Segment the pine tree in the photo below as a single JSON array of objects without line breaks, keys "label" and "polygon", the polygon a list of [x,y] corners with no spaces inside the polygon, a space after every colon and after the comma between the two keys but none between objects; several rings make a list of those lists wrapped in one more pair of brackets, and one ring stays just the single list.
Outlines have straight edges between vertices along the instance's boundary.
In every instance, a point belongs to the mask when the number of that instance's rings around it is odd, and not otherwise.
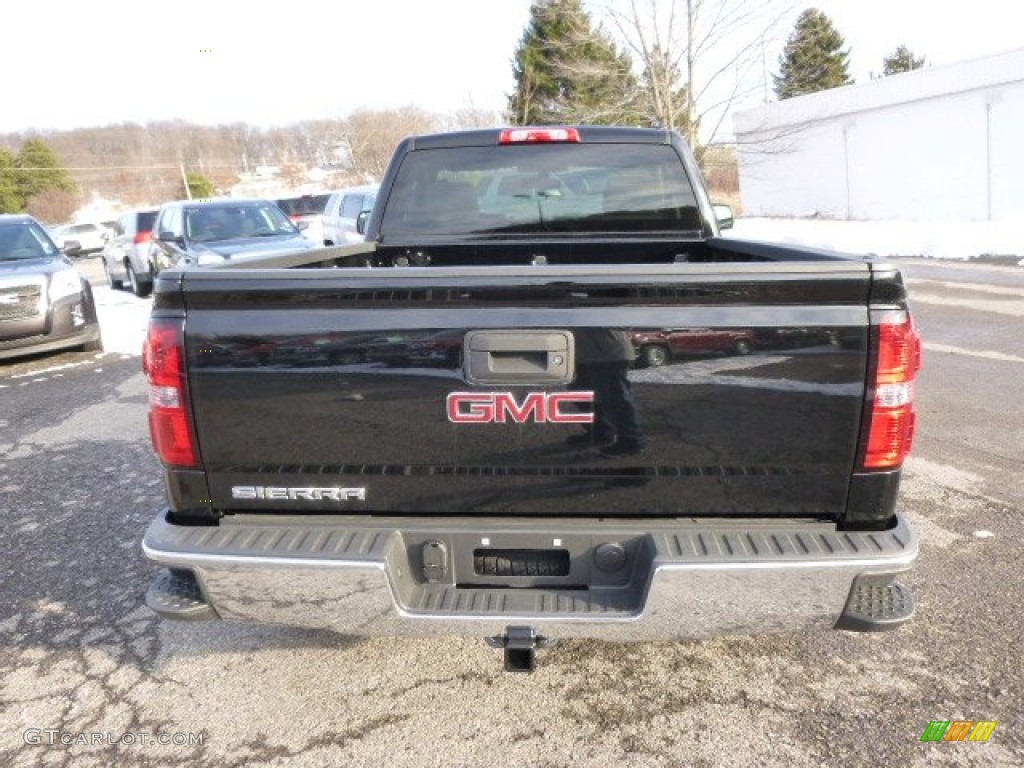
[{"label": "pine tree", "polygon": [[24,202],[34,195],[48,189],[58,189],[70,192],[75,191],[75,186],[55,154],[44,141],[32,137],[24,142],[14,162],[16,169],[18,192]]},{"label": "pine tree", "polygon": [[812,8],[801,14],[780,58],[780,73],[773,76],[776,94],[780,100],[800,95],[828,89],[852,83],[848,70],[849,51],[842,50],[845,42],[828,17],[820,11]]},{"label": "pine tree", "polygon": [[18,178],[15,167],[15,157],[9,152],[0,146],[0,213],[18,213],[23,209],[24,201],[19,192],[18,185]]},{"label": "pine tree", "polygon": [[906,45],[900,44],[893,53],[883,59],[883,75],[887,76],[919,69],[923,68],[925,61],[924,57],[915,57],[912,51]]},{"label": "pine tree", "polygon": [[206,199],[214,196],[214,187],[212,182],[202,174],[194,172],[187,172],[185,182],[187,185],[187,190],[183,185],[182,190],[186,197],[190,199]]},{"label": "pine tree", "polygon": [[529,125],[588,123],[597,124],[629,124],[638,121],[632,105],[637,96],[637,85],[628,56],[618,51],[613,42],[599,29],[595,29],[580,0],[536,0],[531,8],[531,18],[516,50],[513,65],[516,87],[508,102],[508,117],[511,124]]}]

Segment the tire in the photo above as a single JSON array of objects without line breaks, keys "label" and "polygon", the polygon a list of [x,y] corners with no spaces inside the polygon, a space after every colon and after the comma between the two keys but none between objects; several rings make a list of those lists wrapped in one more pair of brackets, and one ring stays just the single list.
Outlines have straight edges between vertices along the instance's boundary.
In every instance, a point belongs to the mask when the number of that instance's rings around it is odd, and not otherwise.
[{"label": "tire", "polygon": [[134,295],[141,298],[149,296],[152,291],[152,283],[140,281],[132,265],[129,261],[126,265],[126,271],[129,285]]},{"label": "tire", "polygon": [[669,357],[667,348],[659,345],[653,345],[642,348],[640,356],[645,367],[661,367],[667,363]]},{"label": "tire", "polygon": [[739,340],[735,346],[736,353],[739,355],[747,355],[751,353],[752,349],[750,342],[746,340]]},{"label": "tire", "polygon": [[123,288],[123,281],[114,279],[107,263],[106,259],[104,259],[104,271],[109,288],[117,290]]}]

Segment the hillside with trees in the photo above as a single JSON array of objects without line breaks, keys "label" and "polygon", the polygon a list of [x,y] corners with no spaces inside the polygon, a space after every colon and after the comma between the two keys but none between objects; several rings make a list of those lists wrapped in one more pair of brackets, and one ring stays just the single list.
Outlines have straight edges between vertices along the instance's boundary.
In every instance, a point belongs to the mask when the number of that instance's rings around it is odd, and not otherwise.
[{"label": "hillside with trees", "polygon": [[[29,211],[46,222],[64,221],[78,206],[94,197],[119,201],[126,205],[156,204],[184,196],[183,173],[191,178],[190,189],[207,194],[226,194],[240,179],[262,167],[276,167],[282,195],[308,182],[306,172],[314,167],[326,170],[331,188],[380,178],[397,142],[406,135],[446,129],[500,124],[499,115],[467,109],[455,115],[437,115],[413,106],[392,110],[356,111],[344,119],[305,121],[282,127],[260,128],[242,123],[209,126],[180,121],[120,124],[63,131],[38,131],[0,135],[0,211]],[[27,167],[41,168],[29,177]]]},{"label": "hillside with trees", "polygon": [[17,213],[26,211],[44,220],[55,221],[70,214],[76,207],[78,199],[77,188],[55,153],[43,140],[34,138],[25,138],[16,154],[0,146],[0,213]]}]

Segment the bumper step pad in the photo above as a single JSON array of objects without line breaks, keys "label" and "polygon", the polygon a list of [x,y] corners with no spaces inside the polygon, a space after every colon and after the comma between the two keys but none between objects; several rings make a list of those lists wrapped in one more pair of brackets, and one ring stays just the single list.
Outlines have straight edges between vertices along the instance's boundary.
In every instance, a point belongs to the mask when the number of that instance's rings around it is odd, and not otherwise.
[{"label": "bumper step pad", "polygon": [[916,610],[912,591],[889,576],[860,576],[856,578],[843,612],[835,626],[836,629],[861,632],[873,632],[893,630],[910,620]]},{"label": "bumper step pad", "polygon": [[219,618],[214,610],[205,599],[193,573],[186,571],[175,571],[165,570],[158,575],[146,593],[146,603],[149,608],[164,618],[189,621],[198,621]]}]

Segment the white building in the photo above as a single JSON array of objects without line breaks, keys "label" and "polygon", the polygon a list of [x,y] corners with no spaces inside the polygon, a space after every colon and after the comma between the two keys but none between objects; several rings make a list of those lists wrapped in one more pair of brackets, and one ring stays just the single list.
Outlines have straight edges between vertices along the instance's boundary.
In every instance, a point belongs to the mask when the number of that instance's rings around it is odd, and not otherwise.
[{"label": "white building", "polygon": [[733,121],[738,148],[741,196],[744,216],[819,216],[842,219],[973,220],[1024,220],[1024,48],[969,61],[919,70],[772,103],[734,114]]}]

